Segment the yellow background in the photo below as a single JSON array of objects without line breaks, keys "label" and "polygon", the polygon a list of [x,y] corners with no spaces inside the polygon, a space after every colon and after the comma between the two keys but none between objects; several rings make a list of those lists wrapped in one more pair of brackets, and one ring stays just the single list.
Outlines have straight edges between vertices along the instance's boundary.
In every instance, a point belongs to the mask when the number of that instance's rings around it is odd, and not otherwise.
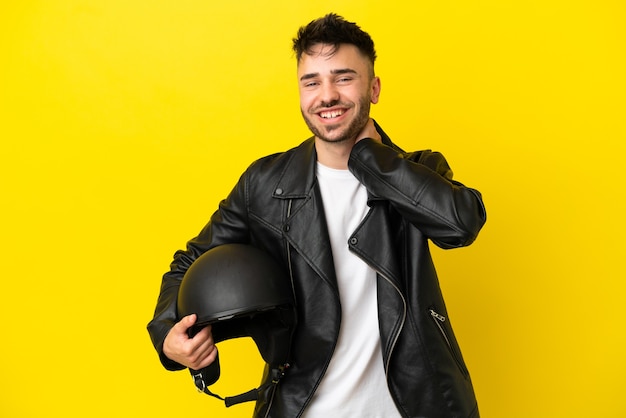
[{"label": "yellow background", "polygon": [[[624,194],[626,82],[626,5],[622,0],[342,1],[232,1],[33,0],[1,3],[0,10],[0,90],[2,278],[0,312],[0,417],[101,417],[250,416],[252,404],[225,409],[221,402],[195,392],[187,372],[173,373],[162,370],[145,329],[154,308],[161,277],[176,250],[196,234],[248,164],[260,156],[287,149],[309,136],[299,112],[291,39],[300,25],[333,10],[358,23],[374,37],[379,55],[377,70],[382,79],[381,101],[372,114],[404,149],[432,148],[444,152],[459,180],[482,191],[488,208],[488,222],[474,246],[464,249],[434,253],[454,325],[473,377],[483,418],[626,417],[624,400],[626,300],[624,238],[626,234]],[[223,376],[214,389],[230,396],[258,384],[261,360],[249,340],[222,345]]]}]

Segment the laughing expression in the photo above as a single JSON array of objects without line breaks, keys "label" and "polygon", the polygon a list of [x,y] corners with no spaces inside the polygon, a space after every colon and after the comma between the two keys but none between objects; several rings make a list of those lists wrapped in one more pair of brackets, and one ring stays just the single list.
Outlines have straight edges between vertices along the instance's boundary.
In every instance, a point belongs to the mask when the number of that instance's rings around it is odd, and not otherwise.
[{"label": "laughing expression", "polygon": [[342,44],[335,50],[330,45],[318,44],[312,48],[309,54],[303,54],[298,65],[298,72],[301,112],[307,125],[317,139],[331,143],[354,141],[358,135],[368,122],[371,103],[377,103],[380,90],[380,83],[377,77],[372,76],[371,64],[354,45]]}]

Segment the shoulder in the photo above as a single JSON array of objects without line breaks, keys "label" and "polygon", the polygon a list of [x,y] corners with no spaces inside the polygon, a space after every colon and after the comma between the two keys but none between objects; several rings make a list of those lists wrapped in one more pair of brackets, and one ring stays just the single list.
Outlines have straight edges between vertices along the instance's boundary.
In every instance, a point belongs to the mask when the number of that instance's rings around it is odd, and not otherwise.
[{"label": "shoulder", "polygon": [[453,175],[452,171],[443,155],[439,152],[428,149],[407,152],[393,142],[390,138],[375,121],[375,125],[382,138],[382,144],[392,149],[402,158],[408,160],[421,164],[436,172],[446,178],[452,179]]},{"label": "shoulder", "polygon": [[265,178],[276,176],[281,176],[287,169],[302,169],[302,165],[314,158],[314,142],[313,138],[309,138],[301,143],[297,146],[285,151],[275,153],[260,158],[251,163],[246,171],[248,176],[256,177],[261,176]]}]

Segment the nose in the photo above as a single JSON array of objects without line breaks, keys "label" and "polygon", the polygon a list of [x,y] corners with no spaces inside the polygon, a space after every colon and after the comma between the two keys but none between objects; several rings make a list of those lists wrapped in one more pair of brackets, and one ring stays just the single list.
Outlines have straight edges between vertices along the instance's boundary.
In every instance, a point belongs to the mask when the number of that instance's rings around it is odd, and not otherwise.
[{"label": "nose", "polygon": [[320,90],[320,102],[323,107],[330,107],[336,105],[339,101],[339,91],[333,83],[324,83]]}]

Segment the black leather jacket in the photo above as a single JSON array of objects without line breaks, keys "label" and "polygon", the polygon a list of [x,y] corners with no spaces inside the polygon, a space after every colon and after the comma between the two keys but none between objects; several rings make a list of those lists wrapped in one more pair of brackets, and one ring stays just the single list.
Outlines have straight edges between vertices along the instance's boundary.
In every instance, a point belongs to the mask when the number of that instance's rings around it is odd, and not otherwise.
[{"label": "black leather jacket", "polygon": [[[471,380],[450,325],[428,244],[429,239],[442,248],[462,247],[473,242],[486,219],[480,193],[453,180],[451,170],[441,154],[428,151],[406,153],[396,147],[378,126],[384,144],[368,139],[358,142],[351,151],[348,168],[368,190],[370,211],[348,242],[350,249],[378,272],[378,299],[380,334],[388,387],[400,413],[405,417],[438,418],[466,418],[479,416]],[[292,363],[281,383],[257,402],[255,417],[294,418],[302,414],[324,374],[334,350],[341,320],[341,309],[323,208],[315,174],[316,156],[313,137],[289,151],[260,159],[251,165],[199,235],[188,242],[187,249],[176,253],[170,271],[164,275],[155,315],[148,328],[163,365],[172,370],[184,368],[163,355],[163,339],[176,321],[176,301],[178,286],[185,271],[200,254],[217,245],[234,242],[250,243],[276,255],[292,273],[297,303],[298,323],[292,346]]]}]

